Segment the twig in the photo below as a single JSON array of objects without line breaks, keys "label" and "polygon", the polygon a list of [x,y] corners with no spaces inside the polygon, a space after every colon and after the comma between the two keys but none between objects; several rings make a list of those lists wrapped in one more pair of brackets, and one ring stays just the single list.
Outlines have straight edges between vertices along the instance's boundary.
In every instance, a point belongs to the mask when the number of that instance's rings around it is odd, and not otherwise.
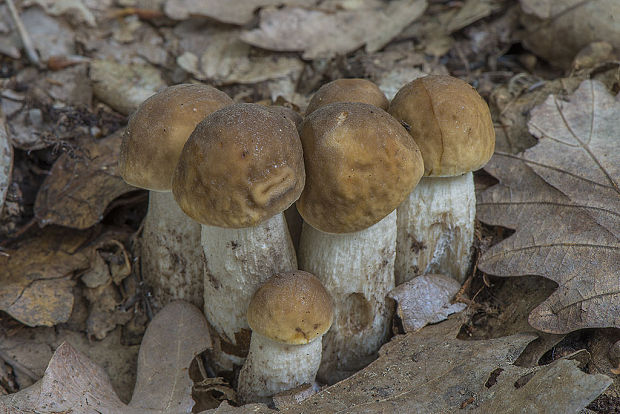
[{"label": "twig", "polygon": [[10,13],[18,32],[24,48],[26,52],[27,56],[31,63],[40,68],[42,67],[40,60],[36,51],[33,45],[30,37],[24,26],[15,6],[13,0],[5,0],[6,5],[9,9]]},{"label": "twig", "polygon": [[29,369],[13,358],[8,355],[4,350],[0,349],[0,358],[17,370],[20,371],[35,381],[40,378]]}]

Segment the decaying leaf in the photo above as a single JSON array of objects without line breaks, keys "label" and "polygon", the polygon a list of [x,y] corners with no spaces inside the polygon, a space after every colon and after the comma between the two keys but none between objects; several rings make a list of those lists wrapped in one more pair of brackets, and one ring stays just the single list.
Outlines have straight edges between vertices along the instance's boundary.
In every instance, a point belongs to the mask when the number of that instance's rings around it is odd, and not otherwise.
[{"label": "decaying leaf", "polygon": [[551,333],[564,333],[587,327],[620,327],[620,193],[618,189],[620,166],[618,139],[620,132],[616,118],[620,110],[620,104],[597,81],[585,81],[566,103],[552,96],[534,110],[530,128],[541,137],[540,143],[519,156],[497,153],[485,168],[501,182],[480,195],[477,214],[483,222],[515,229],[517,233],[483,253],[478,267],[485,272],[499,276],[540,275],[559,283],[558,289],[530,314],[530,323],[534,328]]},{"label": "decaying leaf", "polygon": [[461,311],[467,307],[464,303],[449,303],[462,286],[456,280],[446,275],[437,274],[419,276],[398,286],[387,295],[397,302],[397,313],[402,322],[405,333],[416,331],[431,323],[437,323],[447,318],[450,314]]},{"label": "decaying leaf", "polygon": [[17,393],[0,397],[0,411],[12,414],[28,412],[46,413],[77,412],[86,414],[95,413],[145,414],[190,413],[193,403],[191,396],[191,381],[188,374],[188,368],[192,358],[210,344],[206,323],[203,315],[198,309],[185,302],[176,302],[166,307],[154,318],[145,335],[139,356],[138,377],[133,399],[128,407],[117,396],[105,371],[67,342],[60,345],[52,357],[42,379],[33,385]]},{"label": "decaying leaf", "polygon": [[117,132],[109,137],[97,140],[87,137],[81,144],[80,151],[75,153],[65,153],[55,162],[50,173],[45,179],[37,195],[34,209],[37,220],[43,225],[56,224],[79,229],[84,229],[92,226],[101,220],[105,209],[112,200],[125,193],[136,190],[125,183],[116,172],[116,168],[119,157],[121,133]]},{"label": "decaying leaf", "polygon": [[71,278],[76,271],[83,270],[89,267],[88,258],[78,250],[88,237],[88,232],[79,232],[56,227],[50,227],[41,231],[40,236],[25,240],[13,249],[7,251],[7,256],[0,255],[0,268],[2,272],[0,276],[0,308],[24,324],[31,326],[50,326],[67,321],[71,313],[74,298],[72,288],[75,282]]},{"label": "decaying leaf", "polygon": [[11,181],[12,168],[13,164],[13,149],[9,139],[8,132],[6,126],[6,122],[1,109],[0,110],[0,212],[2,211],[6,197],[7,192]]},{"label": "decaying leaf", "polygon": [[426,0],[398,0],[377,6],[352,10],[326,11],[315,9],[287,7],[280,9],[261,9],[259,28],[254,30],[244,32],[241,36],[242,41],[268,50],[285,51],[303,51],[303,58],[310,59],[330,57],[339,54],[345,54],[366,45],[366,49],[370,52],[379,50],[395,37],[409,24],[423,13],[427,5]]},{"label": "decaying leaf", "polygon": [[521,6],[524,13],[522,22],[526,28],[522,43],[530,50],[548,60],[552,64],[567,67],[580,49],[595,41],[608,41],[616,48],[620,47],[620,27],[617,16],[620,16],[620,3],[616,0],[565,0],[561,1],[553,0],[520,0]]}]

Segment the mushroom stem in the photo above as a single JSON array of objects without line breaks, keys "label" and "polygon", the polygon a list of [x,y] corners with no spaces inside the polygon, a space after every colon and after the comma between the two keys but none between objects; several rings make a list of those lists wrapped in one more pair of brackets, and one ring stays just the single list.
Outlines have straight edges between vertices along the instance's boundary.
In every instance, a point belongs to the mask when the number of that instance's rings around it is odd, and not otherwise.
[{"label": "mushroom stem", "polygon": [[473,174],[471,172],[455,177],[423,177],[409,196],[397,209],[397,220],[398,230],[395,269],[396,286],[405,282],[419,275],[433,273],[450,275],[461,283],[465,280],[470,266],[471,248],[473,240],[475,212],[475,196]]},{"label": "mushroom stem", "polygon": [[225,361],[238,365],[242,364],[248,350],[251,332],[246,319],[247,308],[253,293],[269,278],[275,273],[290,271],[298,268],[296,256],[283,214],[279,213],[254,227],[234,229],[202,225],[201,242],[205,256],[204,281],[204,308],[207,319],[220,336],[220,344],[222,355],[216,357],[222,368],[227,370],[233,367]]},{"label": "mushroom stem", "polygon": [[141,267],[143,280],[151,287],[156,307],[161,308],[171,301],[177,299],[182,299],[188,301],[197,306],[202,307],[203,303],[203,284],[201,275],[203,271],[203,256],[200,244],[200,225],[184,214],[175,201],[171,192],[150,191],[148,211],[144,221],[144,225],[141,248]]},{"label": "mushroom stem", "polygon": [[318,377],[322,381],[332,384],[351,375],[375,359],[379,348],[385,343],[390,328],[394,305],[386,300],[386,295],[394,286],[394,267],[396,240],[396,210],[377,223],[366,229],[354,233],[330,234],[317,230],[304,222],[301,236],[299,257],[300,268],[317,275],[333,298],[335,306],[334,321],[331,328],[323,338],[323,355]]},{"label": "mushroom stem", "polygon": [[267,402],[270,397],[280,392],[297,387],[305,383],[313,383],[321,360],[321,338],[319,337],[309,343],[300,345],[286,344],[274,341],[254,331],[251,336],[250,349],[246,361],[239,374],[238,389],[237,393],[242,403],[253,402]]}]

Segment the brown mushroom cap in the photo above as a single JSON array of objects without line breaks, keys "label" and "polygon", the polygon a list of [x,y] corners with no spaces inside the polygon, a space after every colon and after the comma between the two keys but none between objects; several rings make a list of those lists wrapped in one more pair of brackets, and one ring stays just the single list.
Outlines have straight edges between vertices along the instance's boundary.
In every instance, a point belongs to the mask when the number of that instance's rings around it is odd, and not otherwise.
[{"label": "brown mushroom cap", "polygon": [[170,191],[173,172],[184,144],[198,123],[211,113],[234,102],[223,92],[207,85],[197,84],[182,84],[167,88],[145,100],[130,118],[123,136],[119,164],[120,174],[126,182],[137,187],[158,191]]},{"label": "brown mushroom cap", "polygon": [[423,173],[422,157],[414,141],[401,124],[382,109],[372,105],[361,103],[334,103],[318,109],[306,118],[300,129],[306,169],[306,185],[297,203],[298,211],[307,223],[324,232],[331,233],[346,233],[362,230],[380,221],[398,206],[417,184]]},{"label": "brown mushroom cap", "polygon": [[421,150],[424,161],[425,176],[455,176],[479,169],[486,164],[494,152],[495,134],[489,108],[474,88],[462,80],[448,76],[436,75],[417,79],[401,88],[392,101],[389,110],[390,114],[408,126],[409,132]]},{"label": "brown mushroom cap", "polygon": [[198,125],[183,148],[173,179],[173,194],[178,204],[186,214],[202,224],[232,228],[252,227],[288,208],[299,196],[304,186],[305,176],[301,143],[294,123],[284,116],[261,105],[243,103],[230,105],[211,114]]},{"label": "brown mushroom cap", "polygon": [[330,328],[333,318],[333,303],[331,297],[318,278],[308,272],[297,271],[276,274],[266,281],[255,293],[250,302],[247,313],[248,323],[252,330],[275,341],[290,344],[305,344],[322,335]]},{"label": "brown mushroom cap", "polygon": [[306,116],[323,106],[333,103],[344,102],[357,102],[371,104],[387,111],[389,102],[377,85],[370,81],[365,79],[338,79],[321,86],[312,98],[306,110]]}]

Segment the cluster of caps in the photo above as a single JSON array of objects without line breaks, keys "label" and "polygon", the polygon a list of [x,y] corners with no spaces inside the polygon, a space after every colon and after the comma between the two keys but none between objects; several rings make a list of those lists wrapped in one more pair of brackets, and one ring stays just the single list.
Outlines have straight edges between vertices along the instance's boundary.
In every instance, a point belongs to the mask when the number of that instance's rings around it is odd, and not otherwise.
[{"label": "cluster of caps", "polygon": [[321,231],[331,233],[347,233],[361,230],[378,222],[396,208],[408,195],[422,176],[454,176],[480,168],[490,158],[494,148],[494,131],[486,103],[469,84],[448,76],[427,76],[405,85],[390,103],[376,85],[363,79],[341,79],[325,85],[314,95],[302,121],[294,113],[278,108],[246,103],[235,104],[225,93],[206,85],[179,85],[168,88],[145,101],[130,119],[123,142],[120,164],[121,175],[129,184],[156,191],[172,191],[178,204],[187,215],[205,225],[234,228],[252,227],[284,210],[294,202],[306,222]]}]

